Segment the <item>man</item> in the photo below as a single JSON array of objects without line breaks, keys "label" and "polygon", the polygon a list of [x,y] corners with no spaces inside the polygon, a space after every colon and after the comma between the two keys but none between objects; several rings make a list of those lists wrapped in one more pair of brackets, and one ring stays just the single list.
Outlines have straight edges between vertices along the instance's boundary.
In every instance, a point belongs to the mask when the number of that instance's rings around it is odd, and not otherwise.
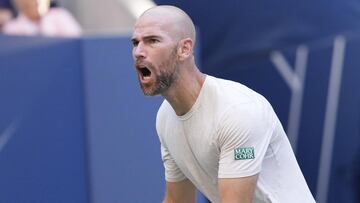
[{"label": "man", "polygon": [[184,11],[172,6],[157,6],[144,12],[136,22],[132,38],[133,48],[133,56],[140,85],[145,95],[162,95],[165,99],[158,112],[156,125],[161,144],[161,151],[165,169],[166,187],[164,203],[195,203],[196,187],[213,203],[246,203],[250,202],[299,203],[310,203],[315,202],[300,170],[287,138],[279,121],[270,104],[261,95],[238,83],[220,79],[201,73],[194,62],[193,49],[195,42],[195,28],[190,18]]}]

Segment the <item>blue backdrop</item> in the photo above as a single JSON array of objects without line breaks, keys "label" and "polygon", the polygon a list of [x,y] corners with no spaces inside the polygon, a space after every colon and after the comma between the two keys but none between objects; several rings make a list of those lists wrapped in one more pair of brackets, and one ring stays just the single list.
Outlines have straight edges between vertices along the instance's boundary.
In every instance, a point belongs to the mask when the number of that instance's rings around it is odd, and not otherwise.
[{"label": "blue backdrop", "polygon": [[86,202],[90,199],[87,194],[88,188],[88,178],[86,144],[84,115],[81,61],[80,40],[71,40],[28,38],[9,38],[0,36],[0,149],[0,202]]},{"label": "blue backdrop", "polygon": [[160,157],[160,149],[154,125],[157,110],[162,98],[147,98],[142,95],[137,83],[137,79],[132,67],[130,38],[117,38],[55,39],[10,37],[0,36],[0,181],[0,202],[72,202],[76,203],[87,202],[160,202],[163,196],[164,184],[163,169]]}]

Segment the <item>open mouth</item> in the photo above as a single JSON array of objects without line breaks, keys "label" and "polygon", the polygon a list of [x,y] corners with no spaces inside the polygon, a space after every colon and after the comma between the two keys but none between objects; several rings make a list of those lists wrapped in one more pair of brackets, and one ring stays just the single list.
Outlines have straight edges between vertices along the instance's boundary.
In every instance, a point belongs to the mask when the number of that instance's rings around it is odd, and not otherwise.
[{"label": "open mouth", "polygon": [[138,67],[139,72],[141,76],[141,79],[145,81],[150,79],[151,77],[151,70],[145,66],[142,66]]},{"label": "open mouth", "polygon": [[151,75],[151,71],[146,67],[142,67],[141,66],[140,71],[143,77],[149,77]]}]

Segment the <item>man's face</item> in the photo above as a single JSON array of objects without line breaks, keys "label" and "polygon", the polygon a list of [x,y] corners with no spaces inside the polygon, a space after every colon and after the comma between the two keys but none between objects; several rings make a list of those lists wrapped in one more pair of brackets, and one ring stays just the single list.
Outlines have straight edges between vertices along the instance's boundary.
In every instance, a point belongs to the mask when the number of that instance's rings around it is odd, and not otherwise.
[{"label": "man's face", "polygon": [[150,19],[140,19],[135,26],[135,27],[132,39],[133,47],[132,55],[133,53],[134,64],[137,72],[140,85],[144,94],[151,96],[165,93],[177,79],[177,76],[179,64],[177,53],[177,43],[171,35],[170,28],[165,26],[163,23]]}]

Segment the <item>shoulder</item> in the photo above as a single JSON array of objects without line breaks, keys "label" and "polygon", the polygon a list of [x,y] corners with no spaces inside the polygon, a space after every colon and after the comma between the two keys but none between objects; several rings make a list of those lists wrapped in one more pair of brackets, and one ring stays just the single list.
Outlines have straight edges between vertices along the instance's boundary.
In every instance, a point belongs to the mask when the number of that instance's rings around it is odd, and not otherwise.
[{"label": "shoulder", "polygon": [[272,112],[272,108],[269,102],[262,95],[242,84],[241,83],[229,80],[217,78],[212,76],[208,76],[206,83],[206,90],[204,94],[204,102],[207,108],[211,108],[217,112],[216,117],[221,121],[230,119],[234,119],[238,121],[248,120],[250,118],[260,118]]},{"label": "shoulder", "polygon": [[224,110],[219,118],[219,123],[220,127],[231,125],[235,127],[244,127],[249,128],[254,126],[263,127],[264,123],[262,122],[264,121],[271,118],[273,116],[269,115],[272,114],[271,109],[267,106],[260,105],[255,102],[251,101],[247,102],[239,103],[233,103],[231,104]]},{"label": "shoulder", "polygon": [[164,99],[158,110],[157,115],[157,119],[162,119],[160,118],[167,115],[165,114],[168,114],[171,109],[172,111],[171,105]]},{"label": "shoulder", "polygon": [[221,94],[225,97],[221,98],[226,105],[222,105],[222,110],[217,121],[217,132],[220,143],[226,139],[235,136],[235,137],[240,136],[247,138],[249,136],[255,137],[268,135],[273,130],[276,119],[276,115],[271,105],[263,96],[247,87],[239,83],[228,81],[223,81],[224,91]]},{"label": "shoulder", "polygon": [[209,88],[208,92],[206,96],[207,100],[214,106],[218,106],[221,113],[219,113],[224,115],[231,114],[248,114],[246,113],[255,114],[262,110],[266,110],[272,108],[268,101],[260,94],[246,86],[238,82],[229,80],[212,77],[209,77]]},{"label": "shoulder", "polygon": [[156,122],[156,128],[158,132],[159,132],[163,125],[164,126],[165,126],[168,119],[167,118],[173,111],[170,104],[165,100],[164,100],[159,108],[158,113],[157,111]]},{"label": "shoulder", "polygon": [[4,26],[10,26],[25,22],[28,22],[29,21],[24,15],[20,13],[17,17],[13,18],[5,23]]},{"label": "shoulder", "polygon": [[17,27],[18,23],[17,19],[13,19],[9,21],[4,24],[3,28],[3,32],[6,34],[11,34],[14,28]]},{"label": "shoulder", "polygon": [[233,104],[222,114],[218,121],[216,131],[216,141],[219,147],[231,145],[235,145],[232,147],[240,146],[245,143],[250,143],[253,145],[257,145],[253,143],[260,143],[265,140],[269,140],[273,134],[274,128],[277,120],[275,115],[273,111],[269,108],[265,110],[254,104],[243,104],[241,105]]},{"label": "shoulder", "polygon": [[22,14],[19,14],[19,16],[9,21],[4,24],[3,31],[5,34],[20,35],[28,35],[32,34],[36,32],[36,25],[33,23]]},{"label": "shoulder", "polygon": [[218,97],[223,98],[223,101],[227,101],[230,103],[240,103],[252,101],[264,98],[258,93],[246,86],[238,82],[230,80],[218,78],[210,76],[209,75],[208,85],[210,90],[212,94]]}]

